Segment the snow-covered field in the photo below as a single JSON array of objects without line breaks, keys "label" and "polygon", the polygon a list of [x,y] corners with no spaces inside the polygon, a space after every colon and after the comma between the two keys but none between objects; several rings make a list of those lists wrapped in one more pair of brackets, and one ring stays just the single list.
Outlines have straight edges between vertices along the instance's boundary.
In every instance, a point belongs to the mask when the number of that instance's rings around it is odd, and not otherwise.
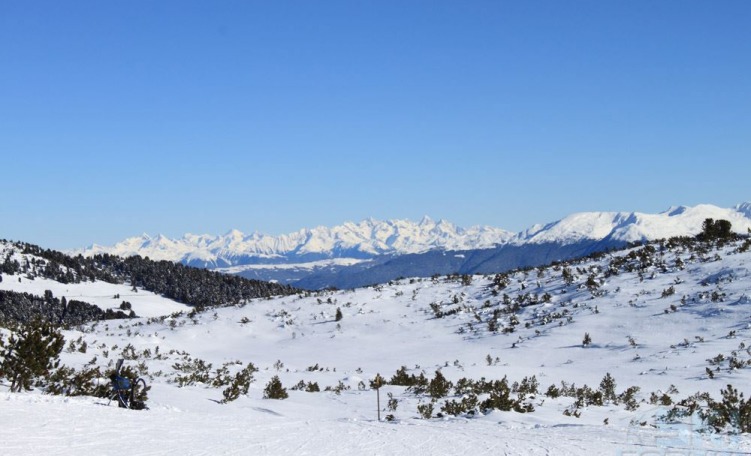
[{"label": "snow-covered field", "polygon": [[481,419],[432,419],[406,418],[397,422],[379,422],[357,410],[357,402],[364,402],[361,393],[344,393],[334,401],[308,393],[292,394],[288,400],[279,401],[245,398],[228,405],[218,405],[193,392],[171,391],[169,387],[153,389],[154,399],[148,412],[137,412],[106,405],[106,401],[30,394],[1,393],[3,424],[0,430],[4,455],[47,454],[51,455],[116,454],[157,455],[179,454],[198,455],[232,454],[291,455],[485,455],[704,455],[749,454],[748,438],[735,436],[699,435],[690,426],[656,429],[621,424],[611,425],[575,423],[539,424],[532,420],[521,420],[512,412],[495,412]]},{"label": "snow-covered field", "polygon": [[[695,254],[680,248],[652,255],[653,264],[640,271],[604,275],[616,253],[568,267],[575,279],[566,285],[559,267],[508,274],[505,288],[492,287],[494,276],[406,279],[375,287],[256,300],[240,306],[158,318],[186,307],[139,290],[98,283],[64,285],[3,275],[2,288],[41,294],[45,291],[112,308],[112,295],[122,293],[142,319],[105,321],[65,332],[67,348],[62,355],[62,363],[77,368],[87,365],[112,366],[129,344],[127,366],[145,365],[150,386],[148,412],[125,410],[98,398],[49,396],[36,391],[12,394],[0,385],[1,454],[234,454],[622,454],[751,454],[751,437],[712,433],[696,418],[668,424],[659,419],[669,408],[650,402],[651,393],[666,394],[675,402],[701,390],[716,397],[728,383],[746,393],[751,388],[751,367],[729,369],[728,357],[745,362],[751,359],[751,253],[736,253],[739,242],[717,251]],[[417,408],[431,399],[391,384],[380,388],[381,421],[377,420],[376,393],[368,384],[378,373],[388,381],[402,365],[411,374],[432,378],[438,369],[450,381],[508,378],[510,384],[535,375],[540,391],[525,400],[536,409],[531,413],[493,411],[486,414],[436,417],[447,399],[461,400],[453,394],[434,403],[433,419],[423,419]],[[212,373],[226,363],[232,372],[251,362],[259,369],[247,395],[221,405],[222,390],[203,383],[177,387],[175,364],[197,359],[212,363]],[[636,385],[639,408],[627,411],[622,403],[577,408],[581,416],[565,415],[576,399],[569,397],[548,398],[544,393],[550,385],[575,384],[596,389],[607,372],[616,380],[618,392]],[[286,400],[263,399],[264,386],[277,375],[290,394]],[[290,389],[301,381],[320,385],[320,393]],[[509,303],[522,302],[514,316],[501,312],[505,294]],[[395,409],[387,410],[388,394],[397,401]],[[582,346],[585,333],[591,335],[591,345]],[[585,284],[591,275],[597,284],[588,289]],[[724,361],[710,362],[721,354]],[[334,321],[339,308],[342,320]]]}]

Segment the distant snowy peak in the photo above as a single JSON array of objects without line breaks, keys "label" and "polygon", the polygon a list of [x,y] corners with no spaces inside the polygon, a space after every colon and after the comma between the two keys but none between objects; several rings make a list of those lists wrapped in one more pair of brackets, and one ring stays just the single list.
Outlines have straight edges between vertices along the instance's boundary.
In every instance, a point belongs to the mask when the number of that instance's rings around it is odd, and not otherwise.
[{"label": "distant snowy peak", "polygon": [[426,216],[418,223],[407,220],[383,220],[367,219],[358,223],[348,222],[332,228],[320,226],[312,229],[303,229],[286,235],[274,236],[255,233],[246,235],[236,229],[220,236],[186,234],[181,239],[170,239],[161,235],[153,237],[146,234],[127,239],[111,247],[94,245],[77,253],[88,255],[107,253],[122,256],[140,255],[155,260],[181,261],[188,263],[204,263],[209,266],[230,266],[246,260],[250,257],[260,260],[283,260],[292,257],[307,257],[312,259],[344,257],[369,257],[386,254],[398,254],[419,253],[434,249],[461,250],[492,247],[506,242],[513,237],[513,233],[497,228],[478,226],[465,229],[443,220],[436,222]]},{"label": "distant snowy peak", "polygon": [[628,242],[634,242],[681,236],[693,236],[701,231],[704,220],[708,218],[729,220],[732,224],[734,232],[745,233],[751,226],[751,204],[745,203],[730,209],[726,209],[711,205],[684,206],[672,207],[662,213],[650,214],[635,212],[590,212],[576,213],[544,226],[536,225],[518,234],[511,242],[516,245],[530,243],[549,243],[569,244],[589,240],[593,241],[606,240]]}]

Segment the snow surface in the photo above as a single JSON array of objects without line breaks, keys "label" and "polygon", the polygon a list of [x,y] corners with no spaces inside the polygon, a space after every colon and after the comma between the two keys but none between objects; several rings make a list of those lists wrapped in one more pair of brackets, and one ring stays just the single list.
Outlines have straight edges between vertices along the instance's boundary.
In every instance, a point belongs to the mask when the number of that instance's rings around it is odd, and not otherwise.
[{"label": "snow surface", "polygon": [[[88,352],[64,351],[62,363],[79,368],[96,356],[99,365],[112,365],[128,343],[138,352],[160,350],[166,359],[144,356],[127,364],[147,363],[151,386],[148,412],[122,410],[102,399],[48,396],[36,391],[12,394],[0,384],[2,454],[119,454],[126,450],[130,454],[397,454],[552,454],[556,455],[751,454],[750,437],[710,433],[696,419],[668,425],[657,419],[667,408],[648,403],[651,392],[679,391],[670,395],[675,401],[702,390],[716,396],[728,383],[747,393],[751,385],[751,368],[729,370],[726,363],[713,379],[707,378],[708,359],[733,353],[746,362],[751,356],[744,348],[751,346],[751,252],[736,253],[737,244],[691,258],[690,252],[656,254],[667,267],[650,266],[643,275],[623,272],[607,278],[596,297],[581,285],[592,271],[605,271],[613,255],[571,266],[577,282],[567,287],[559,270],[549,268],[509,274],[509,286],[496,297],[490,287],[493,277],[474,276],[469,286],[454,278],[408,279],[361,289],[255,300],[240,306],[212,309],[194,316],[105,321],[65,331],[66,341],[86,340]],[[420,418],[416,406],[427,401],[395,385],[381,388],[381,414],[394,413],[395,422],[376,420],[375,392],[367,385],[378,372],[388,380],[401,365],[411,373],[432,377],[438,368],[452,382],[462,377],[496,379],[507,376],[511,383],[535,375],[542,391],[562,381],[596,388],[606,372],[615,378],[619,392],[630,386],[640,386],[638,410],[628,411],[621,405],[585,406],[579,418],[564,415],[574,398],[535,395],[533,413],[495,412],[474,417]],[[219,404],[222,390],[201,384],[179,388],[175,383],[174,363],[182,361],[184,352],[218,366],[237,360],[259,367],[248,395],[228,404]],[[489,332],[486,321],[505,293],[513,300],[525,294],[551,294],[551,301],[523,307],[516,313],[520,323],[511,334]],[[276,374],[287,389],[300,381],[319,383],[322,393],[289,390],[288,400],[262,399],[263,387]],[[26,285],[15,276],[3,275],[2,286],[17,290]],[[84,283],[79,293],[105,296],[98,283]],[[436,319],[431,304],[460,312]],[[384,410],[388,392],[400,401],[396,411]],[[350,389],[337,393],[323,389],[340,383]],[[582,348],[583,333],[591,334],[593,345]],[[337,307],[344,313],[341,322],[333,321]],[[663,291],[673,286],[676,294],[663,297]],[[571,319],[553,317],[566,309]],[[710,297],[714,291],[724,296],[714,303]],[[38,291],[53,286],[39,282]],[[509,324],[507,317],[501,317],[501,328]],[[677,255],[686,268],[676,266]]]},{"label": "snow surface", "polygon": [[[135,412],[107,405],[105,401],[86,398],[68,398],[27,394],[0,393],[0,405],[4,419],[0,431],[3,454],[8,456],[38,454],[55,455],[75,455],[86,454],[109,455],[127,454],[136,455],[352,455],[564,455],[718,455],[747,454],[751,447],[744,437],[691,434],[689,428],[665,429],[581,424],[541,425],[509,422],[499,412],[482,420],[427,420],[409,419],[393,423],[379,422],[362,413],[343,417],[332,414],[307,393],[292,394],[286,401],[259,401],[241,400],[228,406],[217,405],[199,395],[181,391],[178,400],[187,406],[182,408],[154,403],[148,412]],[[341,407],[351,407],[356,398],[343,396]],[[151,395],[166,396],[159,387]]]}]

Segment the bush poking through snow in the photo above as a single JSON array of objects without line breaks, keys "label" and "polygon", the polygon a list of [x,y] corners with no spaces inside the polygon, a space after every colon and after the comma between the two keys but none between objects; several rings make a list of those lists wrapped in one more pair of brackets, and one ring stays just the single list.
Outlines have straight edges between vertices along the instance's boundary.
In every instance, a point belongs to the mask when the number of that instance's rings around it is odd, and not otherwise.
[{"label": "bush poking through snow", "polygon": [[254,381],[253,374],[259,370],[251,363],[247,363],[249,364],[235,375],[231,383],[222,393],[224,398],[221,402],[226,403],[233,401],[240,397],[242,395],[247,395],[250,384]]},{"label": "bush poking through snow", "polygon": [[12,333],[7,341],[0,340],[0,353],[3,359],[0,369],[0,376],[5,377],[11,381],[11,392],[29,390],[36,379],[49,377],[51,370],[59,366],[59,356],[64,346],[64,338],[60,331],[50,323],[36,319],[14,328]]},{"label": "bush poking through snow", "polygon": [[194,359],[189,358],[183,363],[176,363],[171,367],[182,374],[176,375],[175,380],[179,387],[181,387],[198,383],[209,384],[211,380],[210,376],[212,365],[211,363],[207,363],[203,360],[198,358]]},{"label": "bush poking through snow", "polygon": [[428,419],[432,418],[433,410],[433,405],[432,401],[427,403],[419,404],[417,407],[418,412],[421,416],[424,419]]},{"label": "bush poking through snow", "polygon": [[457,416],[464,414],[475,415],[478,404],[478,400],[477,396],[473,394],[469,394],[461,399],[461,401],[451,400],[447,400],[441,408],[441,412],[448,415]]},{"label": "bush poking through snow", "polygon": [[716,432],[745,433],[751,433],[751,400],[745,400],[743,394],[729,384],[726,389],[721,389],[722,401],[716,401],[707,393],[697,393],[676,403],[662,419],[667,422],[674,422],[682,418],[692,416],[695,412],[710,427]]},{"label": "bush poking through snow", "polygon": [[288,394],[286,390],[283,386],[278,376],[274,376],[265,387],[263,397],[265,399],[279,399],[279,400],[288,398]]},{"label": "bush poking through snow", "polygon": [[85,366],[80,370],[76,370],[67,366],[61,366],[49,376],[49,382],[46,387],[46,392],[54,395],[77,396],[84,396],[107,397],[110,391],[109,385],[98,382],[98,379],[104,377],[98,367],[92,368]]},{"label": "bush poking through snow", "polygon": [[636,386],[631,386],[619,395],[618,400],[624,404],[626,410],[631,411],[635,410],[640,406],[635,397],[635,395],[639,392],[640,388]]},{"label": "bush poking through snow", "polygon": [[611,373],[606,373],[601,382],[599,386],[599,391],[603,394],[603,399],[607,402],[616,402],[617,398],[615,393],[616,383],[614,379],[610,374]]},{"label": "bush poking through snow", "polygon": [[720,432],[729,429],[733,432],[743,433],[747,433],[751,432],[751,402],[744,399],[743,393],[739,393],[732,385],[727,385],[727,389],[721,390],[722,400],[721,402],[710,401],[708,410],[702,415],[708,425],[712,426],[716,431]]},{"label": "bush poking through snow", "polygon": [[439,399],[445,397],[453,386],[453,384],[444,377],[440,370],[435,371],[435,376],[428,385],[427,392],[431,398],[435,399]]}]

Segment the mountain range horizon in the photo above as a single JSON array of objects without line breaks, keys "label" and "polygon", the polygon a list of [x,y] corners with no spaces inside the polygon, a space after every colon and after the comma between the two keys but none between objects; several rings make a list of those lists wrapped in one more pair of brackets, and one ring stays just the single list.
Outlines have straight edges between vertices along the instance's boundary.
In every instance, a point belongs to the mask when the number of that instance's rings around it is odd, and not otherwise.
[{"label": "mountain range horizon", "polygon": [[461,227],[442,219],[436,221],[426,215],[418,222],[402,219],[380,220],[370,217],[356,223],[348,222],[332,227],[303,228],[292,233],[275,236],[255,232],[248,235],[233,228],[224,235],[187,234],[175,239],[162,235],[143,235],[128,238],[112,246],[94,245],[68,253],[81,255],[111,254],[124,257],[138,255],[155,260],[165,260],[261,280],[273,281],[312,289],[354,287],[405,276],[429,276],[434,274],[499,272],[510,268],[536,266],[635,243],[679,236],[693,236],[700,232],[705,218],[725,219],[731,222],[734,232],[745,233],[751,229],[751,203],[745,202],[726,209],[706,203],[694,206],[673,206],[657,214],[634,212],[576,212],[554,222],[533,225],[517,233],[490,226]]}]

